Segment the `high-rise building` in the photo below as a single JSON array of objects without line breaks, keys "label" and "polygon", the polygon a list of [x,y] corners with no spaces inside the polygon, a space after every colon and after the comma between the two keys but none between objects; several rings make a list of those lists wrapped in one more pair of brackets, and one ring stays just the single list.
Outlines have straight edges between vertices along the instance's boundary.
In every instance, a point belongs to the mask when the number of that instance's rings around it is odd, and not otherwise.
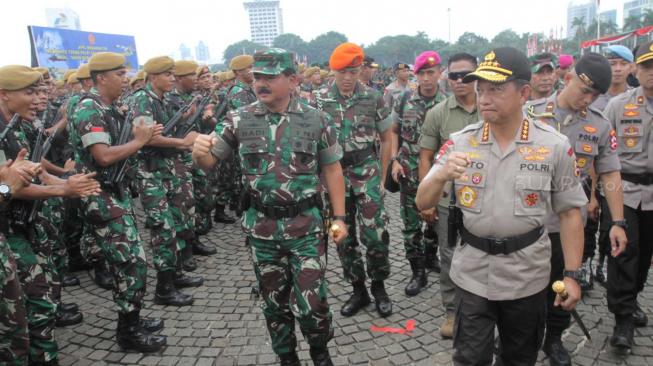
[{"label": "high-rise building", "polygon": [[191,49],[188,47],[183,43],[179,46],[180,58],[180,59],[185,60],[191,59]]},{"label": "high-rise building", "polygon": [[70,8],[47,8],[45,10],[48,27],[67,29],[74,30],[81,30],[80,21],[78,14]]},{"label": "high-rise building", "polygon": [[633,0],[624,2],[623,13],[623,18],[624,20],[631,17],[641,18],[644,13],[647,9],[653,11],[653,0]]},{"label": "high-rise building", "polygon": [[196,61],[201,62],[205,62],[209,60],[210,58],[209,48],[200,40],[198,44],[195,49],[195,57]]},{"label": "high-rise building", "polygon": [[596,2],[593,0],[574,0],[569,3],[567,11],[567,25],[566,32],[568,40],[576,35],[576,28],[577,28],[575,19],[582,19],[583,27],[586,27],[596,20],[597,10]]},{"label": "high-rise building", "polygon": [[273,41],[278,35],[283,34],[283,27],[282,10],[279,6],[280,2],[272,0],[256,0],[252,1],[245,1],[244,6],[249,15],[251,37],[251,41],[268,46],[272,46]]},{"label": "high-rise building", "polygon": [[612,23],[617,24],[617,12],[616,8],[611,10],[607,10],[607,11],[600,12],[599,17],[601,22],[604,23]]}]

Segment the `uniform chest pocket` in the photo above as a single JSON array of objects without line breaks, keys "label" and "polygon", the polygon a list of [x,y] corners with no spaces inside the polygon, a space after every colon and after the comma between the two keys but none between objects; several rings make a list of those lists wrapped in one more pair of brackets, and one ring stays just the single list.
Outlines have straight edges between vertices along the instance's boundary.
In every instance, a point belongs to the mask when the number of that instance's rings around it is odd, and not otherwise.
[{"label": "uniform chest pocket", "polygon": [[418,117],[419,117],[415,111],[406,111],[403,120],[402,118],[401,132],[401,136],[403,140],[411,143],[416,143],[418,140],[420,131],[420,127],[418,123]]},{"label": "uniform chest pocket", "polygon": [[547,203],[550,199],[551,187],[551,176],[538,174],[531,175],[519,175],[515,176],[515,193],[514,212],[515,216],[538,216],[545,215],[547,211]]},{"label": "uniform chest pocket", "polygon": [[268,164],[268,148],[269,140],[253,139],[251,140],[241,140],[240,153],[242,160],[242,166],[245,173],[252,175],[259,175],[267,172]]},{"label": "uniform chest pocket", "polygon": [[291,141],[292,148],[290,160],[289,169],[292,174],[315,174],[317,170],[317,142],[312,140],[296,138]]},{"label": "uniform chest pocket", "polygon": [[364,143],[368,143],[374,141],[375,133],[374,125],[375,123],[375,117],[376,113],[374,100],[360,100],[354,107],[353,136],[354,141]]},{"label": "uniform chest pocket", "polygon": [[461,209],[476,213],[481,212],[485,191],[486,177],[484,176],[484,172],[473,169],[468,169],[464,176],[455,181],[456,200],[457,204]]},{"label": "uniform chest pocket", "polygon": [[617,130],[618,140],[618,152],[631,153],[642,152],[643,148],[643,140],[644,132],[642,124],[620,124]]}]

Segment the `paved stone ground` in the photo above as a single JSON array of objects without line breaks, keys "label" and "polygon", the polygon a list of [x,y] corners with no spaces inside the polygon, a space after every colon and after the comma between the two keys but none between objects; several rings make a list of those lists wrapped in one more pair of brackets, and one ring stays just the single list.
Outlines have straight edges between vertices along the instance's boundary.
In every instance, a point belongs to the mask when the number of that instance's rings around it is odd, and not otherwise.
[{"label": "paved stone ground", "polygon": [[[271,349],[263,316],[258,306],[258,299],[251,295],[251,287],[256,282],[239,224],[217,226],[203,239],[218,247],[218,254],[211,257],[199,257],[199,272],[205,279],[204,286],[190,290],[196,299],[193,306],[181,308],[154,305],[152,300],[155,284],[154,271],[150,269],[144,315],[164,318],[166,327],[162,333],[168,336],[168,346],[163,352],[156,354],[123,353],[114,341],[116,322],[111,293],[97,287],[87,273],[78,273],[82,281],[81,287],[64,288],[64,302],[78,302],[85,318],[82,324],[57,330],[62,365],[264,365],[278,362]],[[407,298],[403,291],[410,273],[404,254],[400,233],[402,227],[398,212],[398,194],[386,197],[390,218],[392,274],[386,285],[394,304],[394,314],[386,319],[379,319],[372,305],[352,318],[343,318],[339,313],[340,307],[348,297],[348,287],[342,279],[339,261],[334,246],[330,247],[328,277],[331,304],[334,315],[335,336],[329,346],[335,365],[447,365],[451,363],[452,342],[439,337],[439,327],[443,319],[437,274],[430,273],[428,288],[417,297]],[[573,363],[583,365],[653,365],[653,327],[636,329],[635,346],[631,355],[624,359],[611,352],[608,342],[614,322],[607,309],[604,289],[599,286],[586,295],[578,309],[593,338],[593,343],[586,342],[575,322],[563,336],[566,347],[573,352]],[[371,325],[401,327],[410,319],[415,319],[415,329],[409,335],[370,332]],[[641,304],[652,317],[653,291],[648,289],[640,297]],[[301,359],[304,364],[311,364],[307,345],[297,329]],[[549,365],[542,352],[538,364]],[[142,229],[143,238],[149,242],[149,235]]]}]

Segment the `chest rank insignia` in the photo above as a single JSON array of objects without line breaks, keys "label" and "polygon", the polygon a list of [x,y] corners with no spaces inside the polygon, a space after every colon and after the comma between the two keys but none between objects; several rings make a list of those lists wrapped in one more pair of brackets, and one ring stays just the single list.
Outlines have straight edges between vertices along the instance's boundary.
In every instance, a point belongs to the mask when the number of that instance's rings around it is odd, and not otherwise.
[{"label": "chest rank insignia", "polygon": [[482,137],[482,142],[488,142],[489,140],[489,123],[485,122],[483,126]]},{"label": "chest rank insignia", "polygon": [[520,134],[520,139],[523,141],[528,141],[529,133],[529,127],[530,123],[528,119],[526,119],[523,121],[522,128]]},{"label": "chest rank insignia", "polygon": [[546,158],[550,153],[550,149],[543,147],[535,148],[528,146],[521,146],[518,150],[524,159],[528,161],[542,161],[546,160]]}]

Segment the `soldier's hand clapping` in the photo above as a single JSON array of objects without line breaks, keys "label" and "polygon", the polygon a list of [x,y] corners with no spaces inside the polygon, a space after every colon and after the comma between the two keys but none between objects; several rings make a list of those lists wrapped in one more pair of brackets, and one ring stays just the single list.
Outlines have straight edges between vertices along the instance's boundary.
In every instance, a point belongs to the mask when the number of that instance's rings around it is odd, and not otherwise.
[{"label": "soldier's hand clapping", "polygon": [[100,185],[97,181],[93,179],[96,175],[94,171],[93,173],[83,174],[77,174],[70,177],[65,183],[67,191],[66,197],[87,197],[93,195],[98,195],[101,191]]},{"label": "soldier's hand clapping", "polygon": [[194,158],[201,158],[206,156],[210,154],[211,149],[213,145],[217,144],[217,137],[211,135],[199,134],[195,140],[192,153]]},{"label": "soldier's hand clapping", "polygon": [[21,189],[31,183],[32,178],[38,174],[40,169],[40,164],[30,162],[29,160],[24,160],[27,153],[27,149],[22,149],[15,160],[10,160],[0,167],[0,180],[10,186],[11,189],[14,194]]},{"label": "soldier's hand clapping", "polygon": [[161,125],[153,125],[155,124],[149,125],[144,123],[143,119],[139,119],[134,121],[132,128],[132,133],[134,137],[134,140],[138,141],[141,145],[145,145],[151,140],[154,135],[155,130],[155,126],[161,127]]},{"label": "soldier's hand clapping", "polygon": [[438,170],[437,176],[440,181],[444,182],[449,181],[460,178],[464,175],[466,169],[465,168],[471,164],[471,160],[465,153],[459,152],[451,152],[444,166]]}]

